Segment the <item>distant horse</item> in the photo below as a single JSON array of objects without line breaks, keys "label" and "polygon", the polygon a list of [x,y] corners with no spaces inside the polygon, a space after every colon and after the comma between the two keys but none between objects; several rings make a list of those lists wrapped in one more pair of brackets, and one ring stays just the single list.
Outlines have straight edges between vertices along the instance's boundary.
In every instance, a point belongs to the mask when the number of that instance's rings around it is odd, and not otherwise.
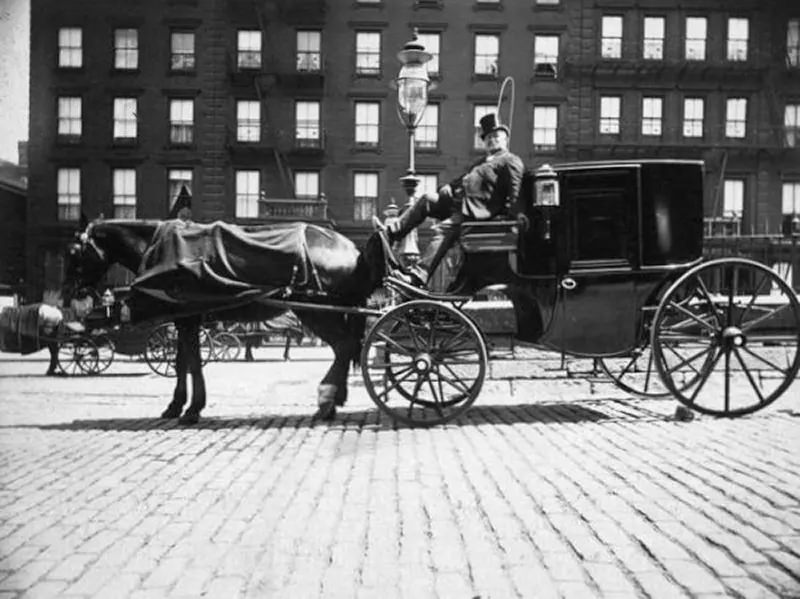
[{"label": "distant horse", "polygon": [[[212,314],[220,320],[240,321],[267,320],[287,310],[283,307],[258,301],[265,296],[259,290],[282,290],[286,294],[273,297],[330,306],[351,307],[364,306],[369,295],[381,284],[386,268],[382,243],[376,233],[370,237],[362,252],[348,239],[330,229],[302,223],[245,227],[215,223],[209,225],[187,224],[179,221],[113,220],[91,222],[68,251],[66,296],[74,289],[97,284],[113,263],[118,263],[139,276],[132,284],[131,309],[132,321],[173,320],[178,333],[176,367],[177,380],[172,399],[161,418],[178,418],[181,424],[196,424],[207,400],[200,353],[199,332],[204,314]],[[334,361],[319,385],[317,419],[332,420],[347,397],[347,376],[350,364],[358,362],[366,319],[362,313],[292,308],[304,326],[334,349]],[[291,272],[281,272],[269,257],[260,252],[259,240],[284,233],[302,235],[303,256],[291,260],[302,260],[305,278],[295,265]],[[211,240],[198,240],[190,235],[205,233],[212,229],[221,235]],[[192,376],[192,393],[190,405],[183,411],[187,398],[187,373]],[[188,236],[164,237],[164,232],[179,231],[188,226]],[[175,270],[165,267],[165,255],[173,254]],[[195,283],[202,284],[194,296],[187,295]],[[180,254],[195,251],[194,257]],[[232,293],[228,301],[225,295],[228,289]],[[236,281],[234,275],[248,279]]]}]

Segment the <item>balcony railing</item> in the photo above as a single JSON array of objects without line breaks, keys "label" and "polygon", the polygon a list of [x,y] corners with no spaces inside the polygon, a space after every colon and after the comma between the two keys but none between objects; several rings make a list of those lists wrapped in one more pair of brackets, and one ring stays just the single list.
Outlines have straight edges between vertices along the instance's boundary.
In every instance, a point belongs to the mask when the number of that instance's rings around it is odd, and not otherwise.
[{"label": "balcony railing", "polygon": [[258,200],[259,210],[259,218],[264,218],[272,220],[306,220],[323,221],[327,220],[327,202],[324,198],[262,198]]},{"label": "balcony railing", "polygon": [[710,217],[704,218],[705,237],[728,237],[741,235],[741,218],[733,216],[731,217]]}]

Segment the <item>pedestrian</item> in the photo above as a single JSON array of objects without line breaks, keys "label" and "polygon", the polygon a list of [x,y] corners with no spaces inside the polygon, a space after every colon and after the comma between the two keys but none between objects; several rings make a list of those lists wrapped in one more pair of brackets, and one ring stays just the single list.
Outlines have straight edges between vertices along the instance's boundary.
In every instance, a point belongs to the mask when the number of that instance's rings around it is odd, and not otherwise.
[{"label": "pedestrian", "polygon": [[404,272],[394,273],[400,278],[412,284],[424,287],[440,262],[459,237],[462,222],[473,220],[488,220],[507,213],[516,200],[520,189],[524,167],[520,158],[508,150],[510,130],[506,125],[502,124],[493,112],[480,119],[481,137],[485,145],[486,155],[475,163],[463,174],[440,188],[436,194],[425,193],[396,220],[388,224],[388,233],[390,244],[398,241],[429,217],[440,219],[440,233],[434,236],[417,264],[406,265]]}]

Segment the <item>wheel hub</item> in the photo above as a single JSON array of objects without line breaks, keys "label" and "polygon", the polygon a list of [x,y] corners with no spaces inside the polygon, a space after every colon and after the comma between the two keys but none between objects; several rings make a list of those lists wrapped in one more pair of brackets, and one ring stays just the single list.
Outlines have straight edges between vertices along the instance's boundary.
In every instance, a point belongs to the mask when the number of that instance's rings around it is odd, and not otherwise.
[{"label": "wheel hub", "polygon": [[746,337],[742,330],[738,327],[730,326],[722,330],[720,337],[720,340],[723,346],[727,349],[731,349],[735,347],[743,347],[746,343]]},{"label": "wheel hub", "polygon": [[413,361],[414,368],[417,373],[426,373],[431,370],[432,364],[433,362],[432,357],[428,352],[423,352],[414,357],[414,363]]}]

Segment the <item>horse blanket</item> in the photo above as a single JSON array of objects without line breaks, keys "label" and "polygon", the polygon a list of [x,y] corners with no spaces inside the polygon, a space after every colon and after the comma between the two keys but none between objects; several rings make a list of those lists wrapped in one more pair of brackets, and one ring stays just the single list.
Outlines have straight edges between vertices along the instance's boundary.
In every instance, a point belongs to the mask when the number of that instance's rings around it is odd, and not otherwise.
[{"label": "horse blanket", "polygon": [[[49,306],[44,307],[40,302],[16,307],[4,307],[0,313],[0,352],[27,354],[39,351],[47,344],[47,340],[41,337],[42,333],[50,333],[51,338],[63,320],[61,309]],[[43,316],[42,309],[50,312]]]},{"label": "horse blanket", "polygon": [[308,236],[312,228],[315,236],[335,235],[332,231],[304,223],[242,227],[218,221],[210,224],[201,224],[179,220],[168,220],[159,225],[143,257],[138,275],[131,285],[132,319],[139,321],[171,315],[201,314],[243,306],[286,288],[295,291],[322,290],[318,272],[310,257]]}]

